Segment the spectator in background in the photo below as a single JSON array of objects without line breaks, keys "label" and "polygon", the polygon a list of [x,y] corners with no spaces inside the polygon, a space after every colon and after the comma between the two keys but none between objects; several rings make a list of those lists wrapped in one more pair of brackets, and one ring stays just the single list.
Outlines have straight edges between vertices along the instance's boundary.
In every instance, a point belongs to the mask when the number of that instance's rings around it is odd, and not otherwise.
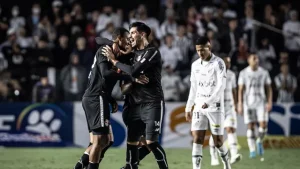
[{"label": "spectator in background", "polygon": [[95,26],[96,28],[97,21],[99,16],[99,12],[96,10],[92,12],[91,19],[86,27],[85,32],[85,36],[87,40],[87,48],[92,50],[94,54],[96,52],[97,48],[95,41],[96,35],[97,37]]},{"label": "spectator in background", "polygon": [[164,45],[159,48],[159,49],[161,53],[163,64],[163,68],[170,67],[170,69],[175,70],[177,67],[179,62],[182,61],[183,58],[181,54],[180,49],[176,46],[173,45],[173,43],[174,39],[172,34],[167,34],[164,39]]},{"label": "spectator in background", "polygon": [[52,24],[55,27],[59,26],[62,22],[61,17],[62,19],[62,7],[63,3],[59,0],[54,0],[52,3],[52,10],[49,17]]},{"label": "spectator in background", "polygon": [[294,92],[296,91],[297,87],[297,81],[296,77],[295,77],[289,73],[289,68],[288,64],[285,64],[281,65],[281,73],[275,77],[275,81],[276,87],[278,91],[278,95],[277,102],[279,103],[294,102]]},{"label": "spectator in background", "polygon": [[2,72],[0,76],[0,101],[3,102],[12,102],[23,101],[22,98],[22,89],[20,84],[17,80],[12,78],[12,76],[10,72]]},{"label": "spectator in background", "polygon": [[36,33],[34,34],[38,37],[47,37],[49,44],[50,42],[51,47],[55,46],[54,45],[54,41],[56,38],[56,31],[54,27],[52,26],[50,21],[49,20],[48,15],[47,17],[46,15],[42,17],[39,24],[38,23],[38,28]]},{"label": "spectator in background", "polygon": [[20,27],[19,30],[19,36],[17,38],[17,43],[21,46],[19,47],[26,48],[33,48],[35,45],[35,43],[32,37],[31,36],[27,36],[26,29],[24,27]]},{"label": "spectator in background", "polygon": [[273,45],[269,43],[269,39],[267,38],[262,38],[260,47],[257,53],[257,54],[259,57],[260,64],[261,66],[269,71],[272,71],[273,69],[273,63],[275,62],[276,56],[276,54]]},{"label": "spectator in background", "polygon": [[78,29],[78,31],[83,32],[85,29],[86,24],[86,20],[85,15],[80,4],[79,3],[75,3],[73,6],[71,14],[73,23],[73,25],[72,29]]},{"label": "spectator in background", "polygon": [[208,29],[207,32],[208,33],[206,33],[211,45],[211,51],[215,54],[217,55],[219,53],[220,49],[220,44],[218,40],[217,40],[215,36],[215,32],[212,30]]},{"label": "spectator in background", "polygon": [[86,41],[84,37],[78,37],[76,41],[76,47],[74,51],[74,52],[78,53],[79,57],[79,62],[86,70],[90,70],[90,68],[93,62],[93,55],[91,51],[86,48]]},{"label": "spectator in background", "polygon": [[44,75],[45,76],[41,76],[40,81],[35,84],[33,88],[32,99],[33,102],[36,103],[51,103],[55,102],[55,87],[48,83],[48,77]]},{"label": "spectator in background", "polygon": [[17,35],[16,36],[16,31],[14,29],[10,28],[7,32],[7,40],[0,45],[0,52],[6,53],[2,50],[5,50],[5,48],[11,48],[14,43],[16,43]]},{"label": "spectator in background", "polygon": [[187,10],[187,17],[184,19],[186,20],[188,24],[192,24],[197,26],[197,31],[198,35],[203,36],[204,36],[205,32],[205,31],[201,25],[200,18],[195,6],[190,6]]},{"label": "spectator in background", "polygon": [[[228,25],[229,29],[221,39],[222,49],[220,50],[224,53],[228,53],[228,55],[232,58],[234,58],[231,60],[235,60],[236,56],[236,53],[238,49],[239,43],[239,41],[241,37],[241,33],[238,29],[238,23],[236,18],[233,18],[229,20]],[[234,61],[233,63],[235,63]]]},{"label": "spectator in background", "polygon": [[154,30],[151,30],[151,32],[149,36],[148,35],[148,40],[150,44],[151,44],[158,48],[160,47],[160,39],[157,38],[155,34]]},{"label": "spectator in background", "polygon": [[70,64],[66,65],[62,70],[60,76],[60,80],[62,84],[64,93],[64,100],[67,101],[80,101],[82,98],[85,88],[87,78],[86,77],[86,70],[79,63],[79,57],[77,53],[72,53],[70,57]]},{"label": "spectator in background", "polygon": [[104,38],[111,39],[113,31],[114,31],[115,27],[113,23],[114,22],[109,22],[106,26],[104,30],[100,33],[100,36]]},{"label": "spectator in background", "polygon": [[[252,5],[245,7],[245,18],[241,20],[242,26],[246,36],[245,40],[247,40],[247,43],[249,47],[250,52],[255,52],[256,50],[256,37],[254,16],[254,12],[252,7],[249,7]],[[247,2],[251,2],[253,1],[249,1]]]},{"label": "spectator in background", "polygon": [[58,40],[58,44],[55,47],[53,52],[54,56],[54,64],[55,68],[59,71],[66,65],[69,63],[69,57],[71,53],[72,50],[71,49],[69,46],[69,40],[68,36],[61,34]]},{"label": "spectator in background", "polygon": [[175,73],[174,74],[174,69],[173,69],[169,66],[168,65],[165,69],[165,74],[162,75],[161,84],[162,84],[162,88],[164,92],[164,100],[167,101],[180,101],[181,92],[184,91],[185,87],[183,84],[181,79],[179,75]]},{"label": "spectator in background", "polygon": [[21,16],[19,16],[19,8],[18,6],[14,6],[11,11],[12,17],[10,20],[10,28],[12,28],[16,30],[18,33],[19,29],[19,28],[24,27],[26,22],[25,23],[25,18]]},{"label": "spectator in background", "polygon": [[289,57],[291,72],[296,72],[297,70],[297,64],[298,58],[300,55],[300,23],[298,20],[298,12],[294,10],[292,11],[290,11],[290,20],[286,21],[283,26],[283,31],[285,39],[285,45],[286,49],[288,49],[290,57],[289,55]]},{"label": "spectator in background", "polygon": [[[165,0],[161,7],[160,12],[160,14],[159,19],[160,23],[164,22],[167,17],[168,17],[167,14],[167,10],[171,10],[175,12],[178,9],[177,4],[174,3],[174,0]],[[176,17],[175,14],[174,17]],[[162,36],[164,36],[163,33]]]},{"label": "spectator in background", "polygon": [[8,28],[8,22],[7,17],[4,16],[3,13],[1,6],[1,3],[0,6],[0,45],[5,39]]},{"label": "spectator in background", "polygon": [[203,19],[201,19],[200,25],[197,27],[200,29],[205,31],[203,32],[208,32],[206,31],[210,29],[216,33],[218,33],[218,28],[215,23],[214,20],[213,16],[214,10],[212,7],[205,7],[202,9]]},{"label": "spectator in background", "polygon": [[166,18],[162,24],[160,28],[161,35],[163,38],[166,34],[170,34],[175,35],[177,34],[177,24],[175,20],[175,11],[172,9],[168,9],[164,12],[166,12]]},{"label": "spectator in background", "polygon": [[69,37],[71,36],[72,20],[70,13],[66,12],[65,12],[63,16],[63,20],[61,24],[56,26],[57,37],[58,37],[62,34],[64,34],[68,36]]},{"label": "spectator in background", "polygon": [[41,9],[39,4],[38,3],[34,3],[32,6],[32,10],[30,11],[32,11],[31,15],[27,20],[26,26],[28,31],[28,32],[32,33],[30,32],[35,32],[38,26],[40,19]]},{"label": "spectator in background", "polygon": [[121,25],[121,21],[120,16],[113,12],[113,10],[112,6],[106,5],[108,6],[104,6],[102,12],[99,16],[96,28],[96,32],[99,33],[105,29],[107,24],[111,22],[113,22],[116,27],[119,27]]},{"label": "spectator in background", "polygon": [[0,73],[3,71],[7,69],[8,65],[8,63],[6,59],[3,54],[3,53],[0,52]]},{"label": "spectator in background", "polygon": [[247,42],[242,38],[239,39],[239,44],[237,54],[237,63],[238,71],[240,71],[247,66],[248,52],[249,51]]}]

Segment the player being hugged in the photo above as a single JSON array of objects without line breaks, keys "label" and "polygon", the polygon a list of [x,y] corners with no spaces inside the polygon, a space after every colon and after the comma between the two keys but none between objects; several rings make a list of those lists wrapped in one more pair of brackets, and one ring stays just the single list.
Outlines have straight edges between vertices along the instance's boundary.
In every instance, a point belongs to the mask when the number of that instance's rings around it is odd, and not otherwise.
[{"label": "player being hugged", "polygon": [[[250,158],[256,157],[255,134],[255,126],[259,123],[258,133],[259,133],[258,137],[256,141],[257,145],[257,150],[259,155],[263,156],[264,152],[263,145],[263,138],[267,132],[268,114],[271,110],[272,106],[272,93],[271,80],[268,72],[264,69],[259,66],[259,57],[255,54],[250,54],[248,57],[249,66],[242,70],[240,73],[238,81],[239,88],[238,95],[238,111],[240,114],[244,114],[244,122],[248,125],[247,134],[247,140],[250,152]],[[264,94],[267,93],[267,96]],[[260,158],[263,160],[263,157]]]},{"label": "player being hugged", "polygon": [[134,54],[133,65],[127,65],[119,62],[108,47],[103,50],[103,54],[109,58],[109,59],[116,67],[134,77],[138,77],[145,74],[149,79],[149,83],[145,85],[133,84],[132,90],[130,96],[132,99],[132,103],[130,103],[130,111],[127,122],[127,128],[128,132],[127,145],[126,163],[125,169],[138,169],[138,146],[141,135],[145,134],[147,145],[150,148],[156,159],[160,169],[168,169],[167,158],[164,150],[161,146],[158,141],[161,131],[162,119],[163,121],[164,107],[163,92],[161,84],[161,79],[162,61],[160,53],[158,49],[150,45],[149,44],[147,39],[151,31],[150,27],[141,22],[135,22],[130,25],[130,37],[131,45],[134,50]]},{"label": "player being hugged", "polygon": [[[185,110],[186,121],[192,122],[191,127],[193,138],[192,160],[193,164],[193,169],[201,169],[202,153],[202,149],[206,130],[210,127],[214,143],[224,164],[224,169],[231,169],[227,148],[223,145],[224,123],[225,116],[224,109],[224,91],[226,84],[226,69],[224,61],[220,58],[211,53],[211,45],[207,37],[202,37],[196,40],[196,51],[200,58],[192,64],[190,82],[191,80],[191,86],[189,95]],[[191,110],[194,105],[194,111]]]}]

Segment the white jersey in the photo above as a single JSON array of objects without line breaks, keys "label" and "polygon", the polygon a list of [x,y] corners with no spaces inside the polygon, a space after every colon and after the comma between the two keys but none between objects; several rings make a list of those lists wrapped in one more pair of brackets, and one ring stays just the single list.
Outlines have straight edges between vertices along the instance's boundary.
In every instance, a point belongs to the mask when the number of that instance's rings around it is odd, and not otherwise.
[{"label": "white jersey", "polygon": [[238,85],[245,85],[245,90],[243,95],[244,105],[248,107],[249,108],[255,108],[258,104],[263,103],[266,101],[265,89],[265,85],[269,85],[271,84],[271,80],[268,72],[264,69],[260,67],[255,71],[254,71],[248,66],[247,68],[243,69],[240,73],[238,81]]},{"label": "white jersey", "polygon": [[227,70],[226,81],[226,86],[224,94],[224,106],[227,107],[232,107],[234,104],[234,100],[232,90],[236,88],[237,87],[236,82],[236,77],[233,71],[229,70]]},{"label": "white jersey", "polygon": [[220,58],[212,54],[210,61],[205,61],[200,58],[194,62],[193,62],[191,70],[191,76],[190,80],[191,82],[191,86],[188,100],[186,106],[186,112],[191,112],[192,107],[193,107],[195,103],[195,109],[200,110],[203,104],[205,103],[208,105],[208,109],[215,108],[219,111],[224,111],[224,91],[226,84],[226,70],[224,61]]}]

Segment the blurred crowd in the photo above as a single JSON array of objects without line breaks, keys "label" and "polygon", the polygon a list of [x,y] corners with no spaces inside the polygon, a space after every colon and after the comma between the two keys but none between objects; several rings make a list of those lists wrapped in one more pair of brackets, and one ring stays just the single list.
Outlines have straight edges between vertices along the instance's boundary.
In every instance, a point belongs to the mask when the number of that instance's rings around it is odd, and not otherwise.
[{"label": "blurred crowd", "polygon": [[[153,29],[149,39],[151,43],[159,48],[163,58],[163,69],[162,84],[166,101],[186,101],[189,89],[189,76],[191,64],[198,57],[193,44],[196,37],[201,36],[207,36],[211,41],[213,53],[220,56],[230,56],[232,61],[232,69],[238,77],[238,72],[247,66],[247,57],[249,52],[256,52],[260,59],[260,65],[269,71],[273,80],[275,96],[274,101],[283,102],[300,101],[300,90],[296,89],[300,79],[298,72],[300,68],[300,23],[298,19],[298,11],[294,10],[291,3],[287,2],[277,5],[260,3],[259,9],[253,0],[246,0],[242,7],[237,8],[238,0],[213,0],[211,4],[202,5],[188,4],[182,5],[183,0],[161,0],[161,6],[157,8],[157,17],[150,17],[147,5],[141,4],[137,6],[125,16],[122,8],[117,9],[109,5],[102,6],[95,10],[88,11],[82,8],[81,4],[75,1],[64,2],[59,0],[54,0],[50,9],[42,9],[39,3],[32,4],[31,15],[21,15],[19,6],[15,6],[10,9],[10,13],[3,13],[0,5],[0,102],[30,101],[39,102],[72,101],[80,101],[87,82],[87,77],[97,46],[94,39],[98,36],[110,39],[114,28],[121,26],[127,28],[133,21],[143,21]],[[115,87],[113,94],[115,98],[123,99],[119,88]]]}]

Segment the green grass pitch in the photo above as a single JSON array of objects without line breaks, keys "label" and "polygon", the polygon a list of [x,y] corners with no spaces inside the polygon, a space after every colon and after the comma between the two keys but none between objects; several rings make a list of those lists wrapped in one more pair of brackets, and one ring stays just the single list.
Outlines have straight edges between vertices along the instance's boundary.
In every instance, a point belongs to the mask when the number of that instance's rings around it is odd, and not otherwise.
[{"label": "green grass pitch", "polygon": [[[72,169],[84,150],[79,148],[0,148],[0,168],[3,169]],[[253,159],[249,159],[247,149],[239,150],[243,156],[243,160],[231,167],[234,169],[300,169],[300,149],[273,149],[265,151],[265,161],[261,162],[259,158]],[[191,150],[187,149],[167,149],[166,152],[170,169],[192,169],[191,158]],[[119,169],[125,162],[125,149],[111,148],[108,151],[103,161],[100,165],[99,169]],[[141,163],[140,169],[158,169],[155,159],[151,153]],[[202,164],[202,169],[222,169],[224,166],[210,167],[210,160],[209,151],[206,147],[204,150],[204,158]]]}]

